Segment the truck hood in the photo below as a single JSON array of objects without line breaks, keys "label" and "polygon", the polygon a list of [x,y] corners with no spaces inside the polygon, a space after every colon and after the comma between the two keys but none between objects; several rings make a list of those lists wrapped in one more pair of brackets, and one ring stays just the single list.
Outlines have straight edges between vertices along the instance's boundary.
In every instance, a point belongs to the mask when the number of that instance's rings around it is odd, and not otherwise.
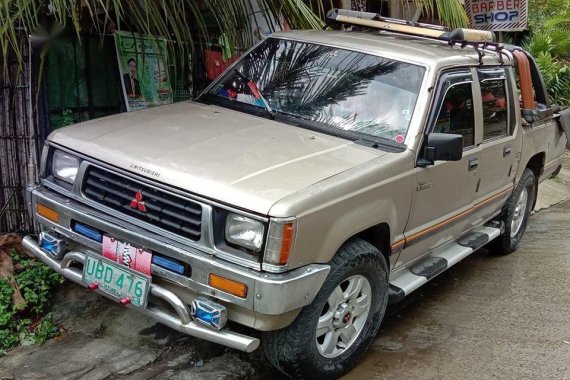
[{"label": "truck hood", "polygon": [[58,130],[51,135],[51,142],[71,149],[93,158],[134,173],[190,192],[262,214],[268,214],[272,205],[279,200],[310,185],[385,154],[342,139],[316,133],[296,127],[224,108],[192,102],[183,102],[157,108],[111,116],[86,122]]}]

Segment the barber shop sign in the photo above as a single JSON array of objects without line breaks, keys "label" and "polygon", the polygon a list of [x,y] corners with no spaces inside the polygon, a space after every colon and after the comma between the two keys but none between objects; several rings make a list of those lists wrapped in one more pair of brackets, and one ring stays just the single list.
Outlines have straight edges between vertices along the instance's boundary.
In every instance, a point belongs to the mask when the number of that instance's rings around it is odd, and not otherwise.
[{"label": "barber shop sign", "polygon": [[521,31],[527,29],[528,0],[465,0],[465,7],[470,20],[470,27],[476,29],[496,31]]}]

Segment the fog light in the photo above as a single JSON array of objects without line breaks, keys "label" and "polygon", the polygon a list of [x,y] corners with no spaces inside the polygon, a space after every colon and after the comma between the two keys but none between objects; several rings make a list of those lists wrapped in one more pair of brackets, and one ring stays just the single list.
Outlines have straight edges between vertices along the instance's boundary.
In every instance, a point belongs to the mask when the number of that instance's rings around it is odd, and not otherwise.
[{"label": "fog light", "polygon": [[223,328],[227,321],[227,312],[224,306],[202,297],[198,297],[191,303],[191,313],[193,318],[199,322],[219,330]]},{"label": "fog light", "polygon": [[46,231],[40,233],[39,238],[39,243],[40,247],[49,253],[56,258],[61,258],[65,251],[65,240],[59,235],[55,233],[51,232],[44,232]]}]

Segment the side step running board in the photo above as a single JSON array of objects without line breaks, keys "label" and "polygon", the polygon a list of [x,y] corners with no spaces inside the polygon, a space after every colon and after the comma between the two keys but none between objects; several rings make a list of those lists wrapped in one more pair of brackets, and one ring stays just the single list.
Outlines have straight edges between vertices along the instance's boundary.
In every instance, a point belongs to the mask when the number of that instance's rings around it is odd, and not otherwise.
[{"label": "side step running board", "polygon": [[486,226],[478,228],[462,238],[458,241],[447,245],[441,249],[432,252],[411,266],[402,268],[394,273],[390,276],[389,299],[390,304],[398,302],[415,290],[450,267],[454,265],[472,253],[500,235],[503,231],[502,226],[494,224],[493,226]]}]

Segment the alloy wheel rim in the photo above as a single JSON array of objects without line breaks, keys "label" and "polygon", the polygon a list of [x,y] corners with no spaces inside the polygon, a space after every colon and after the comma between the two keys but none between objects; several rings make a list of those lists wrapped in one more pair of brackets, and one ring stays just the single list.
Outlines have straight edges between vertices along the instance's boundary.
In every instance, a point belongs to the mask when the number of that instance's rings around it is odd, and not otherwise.
[{"label": "alloy wheel rim", "polygon": [[316,333],[316,342],[319,353],[323,356],[329,358],[333,358],[340,355],[353,345],[365,325],[370,309],[372,295],[369,281],[363,275],[354,275],[341,282],[333,291],[327,300],[322,310],[317,324]]},{"label": "alloy wheel rim", "polygon": [[522,228],[524,219],[526,214],[526,210],[528,201],[528,191],[525,186],[521,192],[517,200],[513,214],[512,223],[511,221],[510,237],[513,238],[517,235],[521,228]]}]

